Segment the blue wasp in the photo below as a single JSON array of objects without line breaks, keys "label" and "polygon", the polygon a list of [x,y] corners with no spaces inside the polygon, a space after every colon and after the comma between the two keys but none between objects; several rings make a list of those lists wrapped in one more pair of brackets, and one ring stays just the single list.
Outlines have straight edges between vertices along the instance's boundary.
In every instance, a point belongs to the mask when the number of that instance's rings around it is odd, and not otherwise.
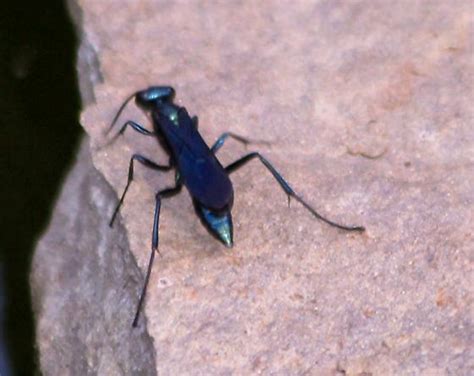
[{"label": "blue wasp", "polygon": [[162,199],[171,197],[179,193],[184,185],[191,196],[195,210],[201,221],[211,234],[228,247],[233,246],[233,228],[231,212],[234,196],[233,188],[229,175],[253,159],[259,159],[270,172],[288,197],[300,202],[312,215],[330,225],[346,231],[364,232],[365,228],[361,226],[345,226],[334,222],[321,215],[297,194],[270,162],[258,152],[250,152],[224,168],[217,158],[216,153],[223,145],[226,139],[230,137],[244,144],[250,144],[250,140],[230,132],[223,133],[213,145],[209,148],[198,131],[198,118],[190,116],[185,108],[174,103],[175,91],[171,86],[153,86],[130,95],[122,105],[114,118],[108,132],[113,128],[126,105],[133,99],[140,108],[151,115],[153,123],[153,132],[132,120],[127,121],[113,139],[124,133],[128,126],[142,135],[156,137],[169,156],[169,165],[160,165],[139,154],[134,154],[130,160],[127,183],[109,223],[112,226],[134,176],[134,160],[149,168],[158,171],[176,170],[175,185],[156,192],[151,252],[146,277],[132,326],[136,327],[148,284],[156,251],[158,251],[159,237],[159,218]]}]

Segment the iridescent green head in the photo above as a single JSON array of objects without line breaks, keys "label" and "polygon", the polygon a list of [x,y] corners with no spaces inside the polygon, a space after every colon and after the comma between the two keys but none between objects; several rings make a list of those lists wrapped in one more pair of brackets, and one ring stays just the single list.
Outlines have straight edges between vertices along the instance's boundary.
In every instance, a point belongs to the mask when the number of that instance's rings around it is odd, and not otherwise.
[{"label": "iridescent green head", "polygon": [[156,86],[154,87],[150,87],[144,90],[140,91],[135,94],[135,101],[137,105],[141,108],[145,110],[152,110],[157,103],[172,103],[174,99],[175,95],[175,91],[172,87],[168,86]]}]

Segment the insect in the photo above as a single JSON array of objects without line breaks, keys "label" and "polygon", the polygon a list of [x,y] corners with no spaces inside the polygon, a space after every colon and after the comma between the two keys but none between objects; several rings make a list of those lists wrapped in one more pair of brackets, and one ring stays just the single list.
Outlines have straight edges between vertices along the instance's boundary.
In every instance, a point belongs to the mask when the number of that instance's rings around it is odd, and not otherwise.
[{"label": "insect", "polygon": [[330,225],[346,231],[364,232],[365,228],[361,226],[345,226],[334,222],[322,216],[297,193],[267,159],[257,152],[248,153],[224,168],[216,157],[216,153],[229,137],[244,144],[251,144],[250,140],[230,132],[223,133],[211,147],[206,144],[198,130],[198,118],[190,116],[185,108],[174,103],[175,91],[171,86],[154,86],[134,93],[128,97],[118,110],[107,132],[111,131],[127,104],[134,99],[137,106],[150,115],[153,123],[153,132],[132,120],[126,121],[112,140],[124,133],[128,127],[145,136],[155,137],[170,157],[167,165],[161,165],[140,154],[133,154],[130,160],[127,183],[109,223],[111,228],[134,176],[134,162],[136,161],[148,168],[160,171],[175,170],[175,185],[156,192],[151,251],[145,279],[132,326],[136,328],[148,285],[154,259],[159,243],[159,223],[161,200],[178,194],[184,185],[187,189],[192,199],[195,211],[207,230],[227,247],[233,247],[233,229],[231,212],[234,194],[229,175],[254,159],[260,160],[276,180],[288,197],[288,204],[291,197],[299,202],[314,216]]}]

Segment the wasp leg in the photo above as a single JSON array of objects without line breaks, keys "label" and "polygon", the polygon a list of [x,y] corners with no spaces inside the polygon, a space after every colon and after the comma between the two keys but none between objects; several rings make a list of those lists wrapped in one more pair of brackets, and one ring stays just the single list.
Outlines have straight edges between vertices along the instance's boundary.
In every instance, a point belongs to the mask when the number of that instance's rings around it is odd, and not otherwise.
[{"label": "wasp leg", "polygon": [[155,207],[153,228],[152,235],[152,243],[150,257],[144,284],[142,290],[137,307],[136,313],[133,322],[132,326],[135,327],[137,326],[140,313],[143,303],[150,277],[155,256],[155,252],[158,251],[159,237],[159,218],[161,206],[161,199],[171,197],[179,193],[182,187],[182,183],[178,182],[175,187],[168,188],[161,191],[156,194],[156,203]]},{"label": "wasp leg", "polygon": [[240,142],[246,146],[249,144],[265,144],[269,145],[270,143],[266,141],[256,140],[252,140],[238,135],[231,132],[226,132],[221,135],[213,145],[211,148],[211,150],[214,154],[221,148],[228,137],[230,137]]},{"label": "wasp leg", "polygon": [[169,171],[174,167],[170,164],[166,166],[156,164],[156,163],[143,156],[138,154],[134,154],[130,160],[127,183],[119,202],[114,211],[108,226],[112,227],[117,214],[124,200],[126,194],[133,179],[134,171],[134,161],[136,160],[145,166],[152,169],[162,171]]},{"label": "wasp leg", "polygon": [[131,120],[129,120],[121,127],[120,131],[113,136],[103,147],[109,146],[110,145],[116,141],[116,139],[124,133],[128,126],[133,127],[131,128],[143,135],[149,136],[153,136],[157,135],[155,133],[144,128],[144,127],[137,123]]},{"label": "wasp leg", "polygon": [[120,135],[124,133],[127,127],[127,126],[131,126],[134,130],[144,135],[149,136],[153,136],[156,134],[155,133],[146,129],[141,125],[131,120],[129,120],[123,125],[118,133],[118,135]]},{"label": "wasp leg", "polygon": [[336,223],[322,216],[296,193],[277,170],[273,167],[271,163],[257,152],[253,152],[244,156],[226,167],[226,171],[230,174],[238,169],[254,158],[258,158],[271,173],[276,180],[287,195],[289,201],[292,196],[317,218],[330,225],[343,230],[363,232],[366,229],[362,226],[347,226]]}]

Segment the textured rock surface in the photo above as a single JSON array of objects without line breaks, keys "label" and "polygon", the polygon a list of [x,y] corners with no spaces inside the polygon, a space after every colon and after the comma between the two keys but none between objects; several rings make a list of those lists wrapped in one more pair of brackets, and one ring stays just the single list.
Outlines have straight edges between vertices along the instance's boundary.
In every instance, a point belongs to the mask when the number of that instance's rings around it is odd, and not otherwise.
[{"label": "textured rock surface", "polygon": [[65,183],[57,204],[48,230],[37,246],[32,265],[31,279],[34,308],[37,318],[37,332],[41,369],[44,375],[78,375],[99,374],[103,375],[128,374],[153,374],[155,358],[152,340],[142,328],[132,331],[130,317],[131,307],[136,304],[136,296],[141,285],[141,277],[135,261],[130,253],[128,244],[121,226],[112,231],[107,227],[108,213],[115,203],[115,198],[112,190],[92,165],[88,142],[84,142],[76,164]]},{"label": "textured rock surface", "polygon": [[[90,137],[94,165],[119,194],[124,187],[130,155],[137,150],[159,162],[168,160],[152,140],[131,131],[110,147],[98,148],[105,143],[103,132],[126,95],[152,84],[172,84],[177,90],[177,100],[200,117],[200,130],[209,143],[226,130],[273,142],[261,150],[307,200],[336,221],[367,226],[365,235],[347,234],[315,221],[297,202],[288,210],[285,197],[269,174],[256,162],[232,176],[236,193],[234,209],[235,248],[226,250],[206,233],[195,216],[187,192],[163,203],[160,233],[161,258],[155,264],[139,333],[131,332],[130,337],[148,347],[144,329],[153,337],[156,355],[154,368],[161,374],[387,374],[468,374],[473,371],[472,270],[474,203],[474,168],[472,4],[468,1],[247,2],[81,1],[74,7],[83,11],[76,19],[83,33],[80,57],[81,82],[89,101],[81,120]],[[149,254],[154,192],[172,183],[174,177],[137,168],[136,179],[130,190],[115,232],[106,231],[105,204],[89,230],[95,240],[87,250],[100,268],[90,276],[90,290],[72,289],[68,296],[61,290],[75,268],[55,254],[54,259],[36,257],[34,273],[47,276],[55,266],[55,279],[38,280],[40,312],[46,312],[49,303],[85,305],[77,320],[85,334],[96,333],[93,328],[111,325],[110,315],[100,314],[102,308],[121,316],[124,324],[133,314],[138,278],[132,261],[114,265],[100,261],[107,252],[117,257],[134,258],[144,272]],[[108,348],[110,357],[116,364],[122,355],[108,345],[114,326],[74,355],[80,357]],[[58,338],[49,332],[39,336],[42,359],[57,357]],[[60,333],[75,326],[55,315],[41,316],[39,328],[55,328]],[[74,194],[63,200],[76,200],[77,222],[91,214],[90,197]],[[56,235],[64,244],[76,244],[82,227],[72,222]],[[225,165],[246,151],[230,140],[218,155]],[[105,306],[103,299],[87,300],[92,288],[100,292],[113,283],[115,299]],[[147,119],[131,105],[122,116],[149,125]],[[88,372],[97,371],[97,363],[88,362]],[[77,252],[65,246],[62,257]],[[144,362],[152,359],[150,351],[143,351]],[[63,220],[52,221],[53,226],[64,226]],[[134,286],[121,289],[131,279]]]}]

